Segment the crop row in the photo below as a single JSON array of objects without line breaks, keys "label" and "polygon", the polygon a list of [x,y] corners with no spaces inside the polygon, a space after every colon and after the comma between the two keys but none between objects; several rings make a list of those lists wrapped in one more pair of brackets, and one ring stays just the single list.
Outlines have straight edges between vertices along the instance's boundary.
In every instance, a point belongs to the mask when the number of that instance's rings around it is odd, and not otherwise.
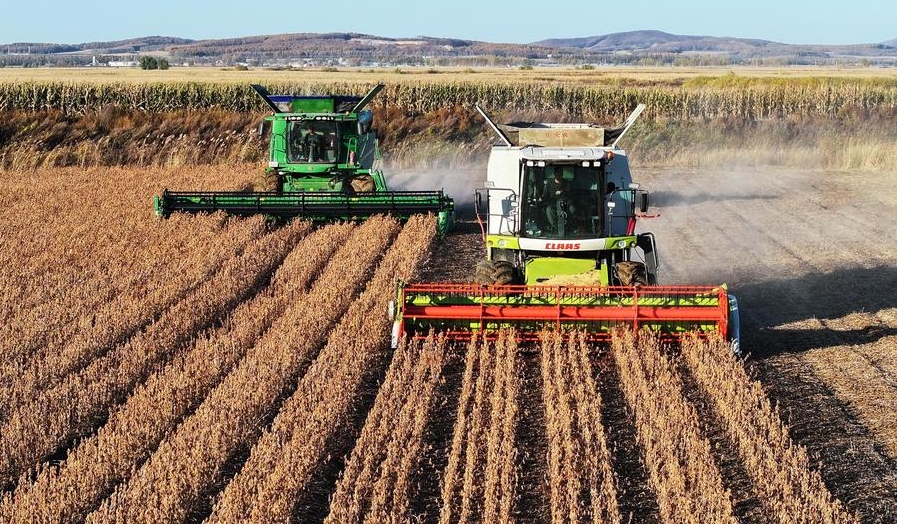
[{"label": "crop row", "polygon": [[80,371],[30,401],[15,406],[3,427],[0,445],[0,481],[9,483],[42,458],[51,454],[67,442],[90,431],[111,406],[121,401],[135,386],[177,354],[196,331],[200,331],[250,295],[273,271],[288,253],[300,229],[295,227],[281,230],[265,236],[249,246],[240,256],[226,262],[216,274],[160,316],[158,320],[136,335],[90,363]]},{"label": "crop row", "polygon": [[735,446],[770,521],[785,524],[810,524],[857,523],[856,518],[848,513],[839,501],[834,500],[817,473],[811,471],[806,451],[791,442],[788,431],[758,382],[750,380],[743,365],[736,359],[727,345],[718,340],[708,342],[691,339],[682,344],[682,355],[691,373],[699,385],[705,398],[709,400],[728,438]]},{"label": "crop row", "polygon": [[611,355],[620,376],[621,389],[634,416],[638,442],[649,474],[649,483],[656,496],[659,509],[664,522],[736,524],[730,493],[725,489],[720,472],[712,454],[709,441],[702,435],[697,413],[683,395],[682,379],[670,358],[663,354],[658,340],[646,332],[635,334],[628,330],[615,332],[611,346]]},{"label": "crop row", "polygon": [[205,399],[191,416],[184,420],[130,479],[105,500],[98,510],[88,515],[86,522],[167,522],[184,520],[209,487],[220,480],[225,464],[241,447],[254,440],[262,429],[259,423],[313,359],[332,326],[346,310],[398,228],[392,220],[375,217],[356,229],[333,256],[309,292],[291,303],[265,334],[227,376]]},{"label": "crop row", "polygon": [[[298,243],[278,269],[269,287],[234,310],[221,327],[198,336],[189,348],[132,393],[127,400],[92,437],[85,439],[69,452],[64,462],[57,467],[44,468],[34,483],[23,482],[0,506],[0,520],[11,521],[38,520],[42,522],[68,522],[80,520],[115,488],[116,483],[127,479],[132,469],[147,458],[166,434],[174,428],[189,411],[193,410],[255,343],[292,300],[298,300],[308,289],[335,248],[334,243],[342,243],[351,228],[347,226],[335,226],[311,234]],[[292,228],[301,234],[309,228],[306,223],[297,222]]]},{"label": "crop row", "polygon": [[621,515],[617,503],[614,475],[601,418],[601,399],[593,372],[588,346],[582,333],[566,335],[556,332],[546,332],[541,335],[541,367],[548,442],[548,474],[550,490],[552,523],[570,522],[621,523]]},{"label": "crop row", "polygon": [[[828,81],[809,83],[796,80],[753,85],[619,87],[615,85],[598,85],[584,86],[542,83],[457,82],[401,83],[389,85],[375,100],[375,106],[395,106],[413,113],[424,113],[455,106],[470,107],[475,103],[497,110],[525,112],[561,111],[565,114],[621,118],[638,103],[648,103],[649,116],[689,119],[711,118],[728,115],[756,119],[794,115],[803,116],[812,115],[835,116],[844,106],[889,112],[897,106],[897,86],[870,82]],[[0,83],[0,112],[20,109],[29,111],[58,110],[68,114],[99,110],[109,105],[151,112],[225,110],[240,112],[264,112],[264,104],[248,85],[180,82],[133,84],[104,84],[44,82]],[[354,83],[269,84],[269,91],[299,94],[361,94],[371,88],[370,84]]]},{"label": "crop row", "polygon": [[439,520],[440,524],[476,522],[512,522],[512,511],[516,502],[518,471],[516,460],[518,454],[516,432],[520,409],[518,402],[520,383],[517,343],[513,332],[502,332],[495,342],[474,339],[468,344],[457,414],[442,489],[442,505]]},{"label": "crop row", "polygon": [[[10,382],[14,387],[0,389],[0,397],[10,406],[20,405],[32,401],[41,393],[54,387],[62,380],[103,356],[143,326],[160,317],[164,312],[189,296],[205,282],[223,269],[223,265],[246,247],[249,241],[263,233],[263,221],[256,220],[237,223],[221,232],[214,257],[203,264],[197,263],[206,258],[202,249],[193,250],[191,241],[190,256],[181,258],[193,261],[193,266],[205,268],[197,277],[196,272],[167,273],[172,267],[147,267],[145,275],[165,280],[152,286],[131,281],[131,286],[100,304],[95,304],[91,294],[73,293],[52,304],[63,303],[72,314],[79,315],[80,322],[73,322],[54,330],[52,341],[43,339],[39,346],[31,348],[17,348],[22,362],[15,371],[15,379]],[[103,279],[103,271],[86,270],[86,274]],[[98,291],[115,292],[115,286],[102,286]],[[92,320],[88,323],[83,322],[86,317]],[[33,321],[26,316],[24,322]],[[77,302],[76,297],[86,299]]]},{"label": "crop row", "polygon": [[[128,338],[213,275],[223,263],[264,232],[263,219],[235,221],[220,216],[180,217],[164,222],[151,219],[150,197],[153,183],[140,170],[89,170],[22,173],[4,180],[11,201],[0,209],[0,226],[9,233],[0,240],[0,291],[0,421],[9,416],[9,407],[24,403]],[[196,178],[187,176],[188,184]]]},{"label": "crop row", "polygon": [[210,522],[289,522],[300,497],[308,491],[317,478],[322,463],[326,462],[331,449],[343,435],[354,405],[362,394],[364,385],[388,346],[389,319],[385,313],[387,304],[394,292],[395,279],[409,279],[425,254],[436,231],[431,217],[418,216],[409,220],[384,256],[364,291],[348,309],[330,335],[326,345],[300,380],[295,391],[284,403],[270,428],[261,436],[240,472],[225,488],[210,518]]},{"label": "crop row", "polygon": [[430,336],[423,342],[401,343],[394,355],[385,380],[379,389],[375,403],[367,418],[331,501],[325,524],[376,522],[407,522],[410,518],[410,478],[417,466],[418,454],[422,451],[424,430],[428,421],[436,389],[440,382],[446,355],[445,342]]}]

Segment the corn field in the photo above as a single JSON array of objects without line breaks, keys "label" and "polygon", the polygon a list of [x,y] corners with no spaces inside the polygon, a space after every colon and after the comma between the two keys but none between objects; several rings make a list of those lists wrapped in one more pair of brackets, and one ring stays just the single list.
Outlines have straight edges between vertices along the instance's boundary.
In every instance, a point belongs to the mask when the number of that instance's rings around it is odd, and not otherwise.
[{"label": "corn field", "polygon": [[[626,86],[594,84],[589,86],[546,83],[453,81],[449,82],[406,82],[388,85],[373,102],[374,107],[395,107],[416,115],[453,107],[471,108],[476,103],[498,112],[551,112],[595,118],[623,119],[638,102],[648,104],[648,117],[685,120],[730,116],[752,120],[797,116],[835,116],[844,108],[858,108],[886,114],[897,108],[897,85],[863,80],[824,79],[809,81],[799,78],[791,81],[761,82],[749,84]],[[27,82],[23,83],[0,83],[0,111],[59,111],[65,114],[82,114],[111,106],[151,113],[221,110],[242,113],[265,113],[267,107],[249,86],[229,83],[131,83],[105,84],[62,82]],[[316,94],[325,93],[359,95],[369,90],[372,84],[344,82],[301,84],[276,83],[266,86],[271,93]]]}]

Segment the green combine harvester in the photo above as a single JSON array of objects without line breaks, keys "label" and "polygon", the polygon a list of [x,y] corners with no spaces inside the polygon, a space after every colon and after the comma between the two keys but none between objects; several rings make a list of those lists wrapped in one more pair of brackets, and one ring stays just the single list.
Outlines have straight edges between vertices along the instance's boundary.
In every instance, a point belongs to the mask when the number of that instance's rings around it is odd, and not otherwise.
[{"label": "green combine harvester", "polygon": [[301,218],[314,221],[363,220],[376,214],[389,214],[404,221],[414,214],[432,213],[437,217],[439,234],[445,234],[453,227],[454,201],[442,191],[389,191],[379,164],[381,159],[371,111],[364,108],[383,87],[382,83],[376,86],[363,97],[334,95],[311,96],[271,95],[263,86],[251,85],[274,113],[264,119],[270,130],[269,158],[266,173],[276,181],[275,190],[260,192],[234,191],[165,191],[154,198],[155,212],[164,218],[175,212],[212,212],[220,210],[237,215],[262,214],[278,218]]}]

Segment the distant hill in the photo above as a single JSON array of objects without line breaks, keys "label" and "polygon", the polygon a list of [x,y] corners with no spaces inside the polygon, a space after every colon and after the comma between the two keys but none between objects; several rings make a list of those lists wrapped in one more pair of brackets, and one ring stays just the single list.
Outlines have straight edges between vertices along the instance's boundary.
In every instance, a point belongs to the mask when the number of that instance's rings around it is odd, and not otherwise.
[{"label": "distant hill", "polygon": [[174,65],[187,64],[226,66],[238,64],[269,67],[336,67],[349,66],[372,67],[417,66],[488,66],[616,64],[625,65],[725,65],[864,64],[897,65],[897,39],[875,44],[837,45],[794,45],[756,39],[672,34],[654,30],[643,30],[573,38],[554,38],[526,44],[495,43],[460,39],[427,37],[399,38],[353,33],[301,33],[252,36],[222,39],[194,40],[173,37],[153,36],[116,41],[73,44],[45,43],[20,43],[0,44],[0,66],[81,65],[132,62],[142,55],[148,54],[167,57]]},{"label": "distant hill", "polygon": [[595,52],[630,52],[640,54],[705,54],[726,55],[736,63],[753,59],[778,57],[784,59],[836,59],[840,57],[862,57],[866,58],[885,57],[896,58],[897,54],[890,51],[887,47],[897,47],[897,39],[877,44],[825,45],[808,45],[788,44],[759,39],[684,35],[678,35],[652,30],[642,30],[588,37],[572,38],[557,38],[534,42],[534,45],[565,49],[576,49]]},{"label": "distant hill", "polygon": [[108,54],[134,53],[156,51],[163,51],[172,45],[187,44],[194,40],[173,37],[153,36],[116,41],[102,42],[93,42],[77,44],[31,43],[18,43],[2,44],[0,51],[6,54],[51,54],[85,52]]}]

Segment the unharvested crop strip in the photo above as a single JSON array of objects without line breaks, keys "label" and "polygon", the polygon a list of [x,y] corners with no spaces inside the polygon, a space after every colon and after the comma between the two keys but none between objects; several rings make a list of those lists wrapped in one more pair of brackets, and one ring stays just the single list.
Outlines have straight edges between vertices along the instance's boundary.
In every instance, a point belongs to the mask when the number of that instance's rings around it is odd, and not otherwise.
[{"label": "unharvested crop strip", "polygon": [[[431,402],[440,380],[445,354],[445,341],[430,338],[422,343],[415,343],[409,360],[413,366],[404,372],[404,386],[397,391],[403,396],[394,399],[396,411],[390,421],[393,430],[387,439],[381,441],[383,460],[377,466],[378,474],[371,488],[369,509],[364,516],[363,522],[380,523],[409,521],[409,480],[421,450],[424,428],[431,410]],[[346,520],[332,520],[334,524]]]},{"label": "unharvested crop strip", "polygon": [[520,409],[518,403],[520,378],[516,341],[512,332],[502,332],[495,343],[474,339],[468,346],[466,355],[467,359],[452,444],[442,490],[442,504],[439,522],[443,524],[482,521],[513,522],[512,510],[517,496],[517,480],[519,473],[516,462],[517,452],[516,426]]},{"label": "unharvested crop strip", "polygon": [[360,435],[347,463],[330,504],[330,510],[324,524],[361,522],[369,507],[373,484],[376,480],[381,463],[385,460],[386,451],[400,411],[404,405],[405,392],[413,380],[414,362],[415,356],[413,347],[409,347],[408,342],[403,340],[393,355],[389,369],[383,383],[378,390],[374,404],[366,419]]},{"label": "unharvested crop strip", "polygon": [[162,522],[181,521],[209,487],[220,480],[223,466],[243,446],[254,441],[262,430],[259,423],[312,359],[333,325],[346,311],[398,229],[398,225],[390,219],[375,217],[356,228],[335,254],[308,294],[289,305],[283,314],[231,372],[210,394],[191,416],[174,431],[138,471],[94,512],[87,516],[87,522]]},{"label": "unharvested crop strip", "polygon": [[[20,485],[14,494],[0,506],[0,520],[16,520],[30,516],[45,522],[66,522],[83,519],[117,483],[128,478],[131,468],[145,460],[167,432],[174,428],[184,415],[194,408],[243,356],[275,319],[280,317],[290,301],[300,300],[338,245],[343,243],[352,228],[350,223],[319,230],[299,242],[278,269],[268,289],[238,307],[222,327],[199,338],[183,356],[174,359],[165,369],[154,375],[131,395],[126,402],[94,436],[80,443],[60,466],[43,470],[35,483]],[[309,227],[307,223],[296,222],[291,227],[303,234]]]},{"label": "unharvested crop strip", "polygon": [[[194,271],[169,272],[158,269],[148,274],[148,278],[155,278],[159,282],[152,286],[135,286],[104,304],[97,305],[88,300],[70,303],[65,306],[77,312],[81,318],[99,319],[86,326],[74,325],[64,332],[57,332],[56,337],[64,344],[56,345],[48,341],[27,360],[16,373],[10,387],[0,388],[1,405],[20,405],[31,401],[41,393],[60,383],[65,376],[77,371],[120,343],[143,326],[162,316],[167,308],[177,307],[178,303],[221,270],[224,264],[245,249],[248,243],[262,234],[264,225],[261,219],[235,222],[223,230],[217,242],[216,259],[209,260],[201,251],[194,252],[190,250],[185,258],[202,269],[202,276],[197,279]],[[168,258],[160,249],[157,255],[162,261]]]},{"label": "unharvested crop strip", "polygon": [[750,380],[742,364],[735,358],[727,344],[718,340],[704,341],[693,338],[682,344],[682,355],[703,394],[710,402],[728,437],[734,444],[770,521],[785,524],[813,523],[822,524],[858,523],[856,518],[849,514],[840,502],[833,499],[817,473],[811,471],[806,451],[792,443],[788,431],[758,382]]},{"label": "unharvested crop strip", "polygon": [[612,341],[611,354],[620,376],[621,388],[634,415],[637,435],[649,474],[649,482],[656,495],[663,522],[700,524],[710,522],[724,524],[736,524],[730,495],[724,488],[719,470],[713,459],[708,440],[701,434],[696,412],[687,402],[682,392],[682,380],[669,360],[660,349],[660,341],[643,331],[637,336],[628,330],[615,332]]},{"label": "unharvested crop strip", "polygon": [[543,391],[543,401],[546,408],[547,435],[549,440],[548,457],[552,522],[578,522],[586,520],[596,523],[621,523],[621,515],[617,504],[615,482],[601,418],[601,398],[594,378],[587,345],[582,334],[570,334],[566,336],[557,332],[546,332],[541,335]]},{"label": "unharvested crop strip", "polygon": [[8,483],[74,438],[89,433],[114,404],[122,401],[129,391],[180,352],[181,347],[191,336],[250,295],[274,270],[287,255],[297,236],[295,229],[285,229],[263,237],[246,249],[243,254],[227,262],[216,275],[187,296],[147,329],[32,401],[17,407],[3,427],[0,436],[0,482]]},{"label": "unharvested crop strip", "polygon": [[[755,119],[786,116],[820,116],[835,117],[845,106],[877,109],[884,114],[897,104],[897,88],[873,80],[796,79],[756,79],[750,82],[718,84],[631,86],[625,90],[615,85],[565,85],[552,82],[458,80],[422,83],[416,80],[398,81],[388,86],[381,98],[390,101],[389,107],[415,113],[435,111],[449,107],[467,107],[477,102],[489,107],[503,107],[510,111],[556,111],[562,108],[567,114],[596,114],[618,116],[635,99],[649,102],[653,113],[660,117],[683,120],[709,118],[725,115]],[[30,81],[18,83],[0,83],[0,111],[17,110],[57,110],[67,114],[77,114],[100,110],[110,105],[153,113],[223,109],[239,112],[257,112],[262,105],[248,86],[225,83],[157,82],[97,85],[89,83]],[[361,83],[308,82],[269,84],[271,92],[297,92],[350,94],[365,91],[370,85]]]},{"label": "unharvested crop strip", "polygon": [[[214,260],[221,249],[230,247],[209,241],[230,232],[220,226],[224,223],[222,216],[192,217],[190,221],[177,221],[170,225],[189,230],[189,235],[150,219],[140,184],[120,173],[55,170],[51,172],[35,172],[16,179],[11,190],[20,197],[19,207],[5,208],[0,214],[0,225],[18,232],[16,236],[29,241],[14,244],[2,251],[11,259],[0,267],[0,288],[7,288],[14,303],[0,303],[0,330],[6,331],[20,315],[44,321],[49,326],[57,327],[77,318],[69,313],[72,308],[78,313],[97,313],[91,309],[81,310],[80,305],[102,306],[108,299],[137,288],[146,291],[164,288],[168,279],[202,275],[207,269],[205,263],[192,268],[187,264],[191,259]],[[52,341],[66,341],[54,329],[33,334],[49,336]],[[5,359],[9,353],[7,344],[14,342],[5,338],[0,343]],[[52,311],[62,313],[62,324],[47,314]],[[78,209],[89,208],[89,213],[71,213],[75,202]],[[138,256],[146,249],[159,256],[151,257]],[[112,206],[108,194],[116,194]],[[191,256],[183,257],[185,248]]]},{"label": "unharvested crop strip", "polygon": [[442,505],[439,520],[440,524],[447,524],[451,521],[455,505],[459,500],[459,486],[462,481],[463,471],[462,457],[468,444],[468,431],[474,405],[476,377],[479,373],[479,341],[475,337],[468,343],[465,354],[465,368],[463,376],[457,414],[453,428],[453,436],[443,481],[442,498]]},{"label": "unharvested crop strip", "polygon": [[387,302],[394,294],[395,278],[408,279],[424,256],[435,233],[432,217],[418,216],[409,220],[387,252],[365,290],[349,308],[293,394],[285,403],[271,427],[259,440],[241,471],[226,487],[210,518],[210,522],[289,522],[298,498],[313,481],[317,466],[326,458],[328,445],[345,425],[352,406],[361,392],[365,378],[388,344],[389,318],[376,312],[385,311]]},{"label": "unharvested crop strip", "polygon": [[486,446],[486,459],[484,491],[483,520],[493,522],[512,522],[511,513],[516,497],[516,469],[517,449],[516,428],[518,421],[519,373],[517,356],[518,348],[513,333],[509,333],[507,337],[500,337],[496,343],[495,380],[490,401],[490,418]]}]

